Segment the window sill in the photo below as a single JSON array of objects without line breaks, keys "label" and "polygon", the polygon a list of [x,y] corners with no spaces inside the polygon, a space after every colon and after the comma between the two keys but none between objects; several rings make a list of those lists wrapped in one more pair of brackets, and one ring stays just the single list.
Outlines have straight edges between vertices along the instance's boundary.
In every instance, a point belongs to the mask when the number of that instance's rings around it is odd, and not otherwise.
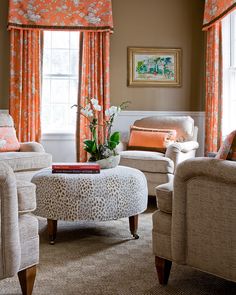
[{"label": "window sill", "polygon": [[43,133],[42,136],[41,140],[44,141],[74,141],[75,139],[75,133],[69,132],[54,132],[52,133]]}]

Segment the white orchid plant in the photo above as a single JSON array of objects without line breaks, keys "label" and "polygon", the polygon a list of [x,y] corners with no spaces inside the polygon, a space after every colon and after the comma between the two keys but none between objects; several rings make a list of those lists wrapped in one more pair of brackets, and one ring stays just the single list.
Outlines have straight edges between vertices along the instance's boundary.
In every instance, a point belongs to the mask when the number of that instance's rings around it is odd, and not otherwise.
[{"label": "white orchid plant", "polygon": [[104,124],[102,125],[105,129],[105,135],[104,142],[99,142],[97,135],[97,129],[99,125],[98,122],[98,113],[102,111],[102,107],[99,103],[97,99],[91,98],[92,99],[87,99],[87,103],[85,107],[79,106],[80,110],[80,114],[84,116],[89,122],[88,126],[91,132],[91,139],[84,140],[84,149],[91,155],[89,161],[95,161],[107,158],[111,156],[114,156],[118,154],[116,148],[120,141],[120,133],[117,131],[111,134],[113,123],[115,118],[120,112],[128,107],[129,102],[125,101],[118,106],[112,106],[105,110],[105,117]]}]

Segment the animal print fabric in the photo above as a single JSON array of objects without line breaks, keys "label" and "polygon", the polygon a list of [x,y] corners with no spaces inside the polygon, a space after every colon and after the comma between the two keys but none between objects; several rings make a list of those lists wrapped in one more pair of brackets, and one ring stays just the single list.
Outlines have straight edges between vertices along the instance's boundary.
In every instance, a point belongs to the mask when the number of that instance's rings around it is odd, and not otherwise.
[{"label": "animal print fabric", "polygon": [[52,174],[51,169],[45,169],[38,173],[33,177],[32,181],[36,186],[37,208],[35,212],[36,215],[50,219],[72,221],[80,220],[93,221],[102,221],[115,219],[132,216],[141,213],[147,209],[147,197],[148,195],[146,178],[142,172],[136,169],[122,166],[115,167],[117,168],[101,170],[101,174]]}]

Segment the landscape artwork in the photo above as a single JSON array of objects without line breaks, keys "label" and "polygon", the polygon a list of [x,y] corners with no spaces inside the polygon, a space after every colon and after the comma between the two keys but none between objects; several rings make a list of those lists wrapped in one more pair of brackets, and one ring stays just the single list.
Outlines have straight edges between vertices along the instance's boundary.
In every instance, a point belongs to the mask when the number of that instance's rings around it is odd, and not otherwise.
[{"label": "landscape artwork", "polygon": [[180,49],[167,49],[145,48],[128,48],[128,56],[129,86],[180,86]]}]

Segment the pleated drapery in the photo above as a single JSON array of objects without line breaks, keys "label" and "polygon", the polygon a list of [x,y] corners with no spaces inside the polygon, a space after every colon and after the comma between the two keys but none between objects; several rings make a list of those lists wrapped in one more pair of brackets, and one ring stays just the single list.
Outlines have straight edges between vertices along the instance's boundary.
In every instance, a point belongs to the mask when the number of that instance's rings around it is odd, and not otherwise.
[{"label": "pleated drapery", "polygon": [[222,60],[221,51],[222,47],[221,28],[221,22],[218,22],[209,28],[207,32],[207,43],[206,66],[206,103],[205,110],[206,114],[205,133],[205,148],[206,156],[208,152],[217,152],[221,145],[222,141]]},{"label": "pleated drapery", "polygon": [[[103,111],[98,113],[98,139],[102,142],[105,136],[103,127],[105,115],[104,112],[110,105],[110,76],[109,67],[110,63],[109,59],[110,45],[110,32],[82,32],[82,43],[81,66],[80,91],[79,98],[79,103],[82,107],[86,105],[86,98],[94,98],[98,99],[99,103],[102,107]],[[88,126],[88,121],[78,113],[77,124],[77,161],[87,161],[87,154],[83,148],[83,141],[90,138],[91,136]]]},{"label": "pleated drapery", "polygon": [[[9,6],[8,29],[10,30],[11,42],[10,103],[10,113],[14,119],[18,137],[20,141],[40,140],[40,102],[41,60],[42,50],[40,34],[44,29],[55,30],[76,30],[84,33],[84,38],[83,63],[86,73],[91,75],[91,81],[81,74],[83,91],[81,91],[81,101],[83,104],[83,97],[92,95],[98,97],[101,104],[106,104],[109,99],[107,93],[109,93],[109,84],[104,84],[108,80],[109,72],[109,35],[113,30],[112,9],[111,0],[55,0],[51,1],[41,0],[9,0]],[[91,68],[94,64],[98,72],[94,74]],[[91,52],[86,48],[91,45]],[[81,127],[85,128],[85,124],[81,124]],[[95,57],[92,52],[100,57]],[[83,135],[86,131],[82,130]],[[89,89],[85,89],[88,85]]]},{"label": "pleated drapery", "polygon": [[41,132],[40,115],[40,98],[41,66],[41,35],[39,30],[25,30],[11,29],[10,32],[10,104],[9,111],[14,120],[18,138],[18,140],[23,142],[28,141],[40,141]]},{"label": "pleated drapery", "polygon": [[206,58],[206,88],[205,109],[206,113],[205,132],[205,153],[212,152],[217,152],[222,142],[222,82],[223,78],[222,65],[222,40],[221,19],[236,8],[236,0],[206,0],[205,5],[203,28],[207,35]]}]

